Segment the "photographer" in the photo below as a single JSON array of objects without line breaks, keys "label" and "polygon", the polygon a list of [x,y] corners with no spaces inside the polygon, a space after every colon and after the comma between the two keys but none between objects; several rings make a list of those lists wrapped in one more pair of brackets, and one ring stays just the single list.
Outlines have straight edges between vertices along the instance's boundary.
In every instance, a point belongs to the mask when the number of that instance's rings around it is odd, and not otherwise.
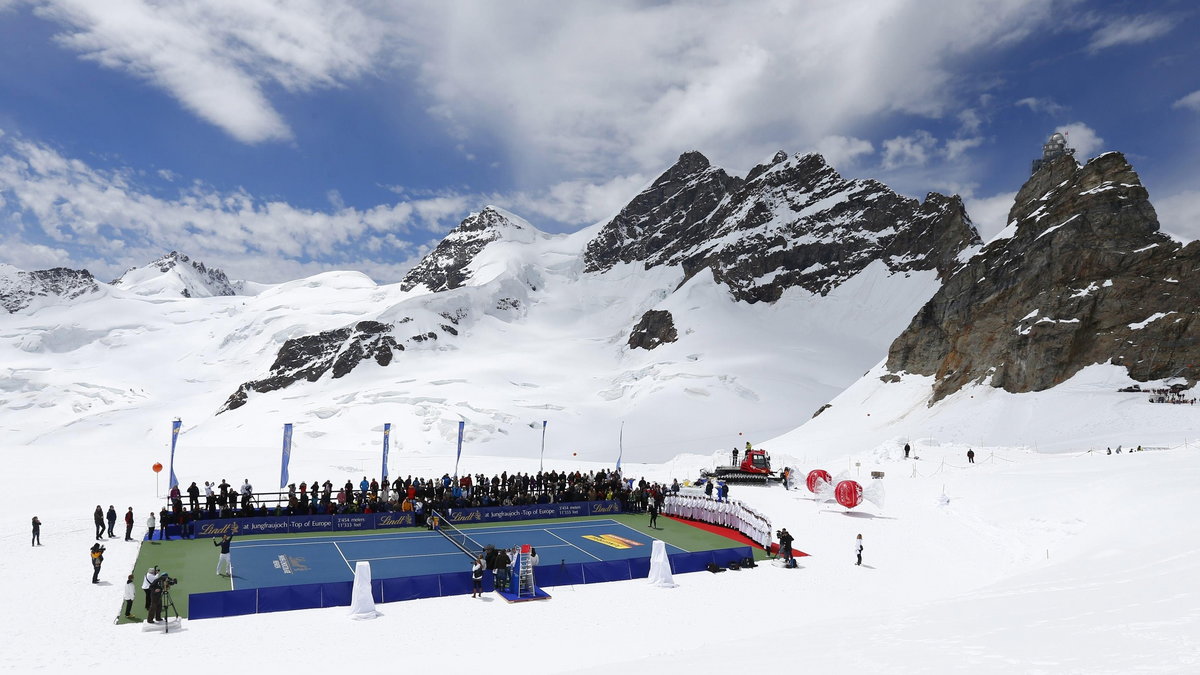
[{"label": "photographer", "polygon": [[98,577],[100,572],[103,561],[103,554],[106,548],[100,544],[97,543],[92,545],[90,552],[91,560],[93,567],[93,574],[92,583],[99,583]]},{"label": "photographer", "polygon": [[785,527],[776,533],[780,544],[779,555],[784,559],[787,566],[791,567],[793,563],[794,557],[792,548],[792,544],[794,540],[793,536],[789,533]]},{"label": "photographer", "polygon": [[165,572],[161,572],[150,585],[150,605],[148,618],[147,622],[152,624],[162,622],[162,612],[164,595],[168,592],[170,587],[176,584],[177,580],[172,578]]}]

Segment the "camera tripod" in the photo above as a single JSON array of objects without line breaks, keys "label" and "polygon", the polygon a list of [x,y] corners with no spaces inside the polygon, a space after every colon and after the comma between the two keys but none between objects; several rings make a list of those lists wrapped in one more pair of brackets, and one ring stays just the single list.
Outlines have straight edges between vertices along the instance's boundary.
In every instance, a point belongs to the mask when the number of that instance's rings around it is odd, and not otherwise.
[{"label": "camera tripod", "polygon": [[162,603],[162,613],[164,629],[164,633],[169,633],[170,617],[172,610],[177,620],[181,618],[169,590],[169,585],[163,588],[161,603]]}]

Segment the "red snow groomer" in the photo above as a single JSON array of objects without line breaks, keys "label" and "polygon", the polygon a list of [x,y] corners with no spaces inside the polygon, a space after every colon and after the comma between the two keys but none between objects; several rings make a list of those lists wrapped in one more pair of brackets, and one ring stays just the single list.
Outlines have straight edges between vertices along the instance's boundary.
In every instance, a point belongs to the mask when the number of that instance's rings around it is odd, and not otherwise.
[{"label": "red snow groomer", "polygon": [[769,454],[765,450],[759,449],[747,449],[739,464],[735,465],[717,466],[713,471],[701,470],[701,478],[709,478],[734,483],[764,484],[770,481],[783,481],[783,475],[772,471]]}]

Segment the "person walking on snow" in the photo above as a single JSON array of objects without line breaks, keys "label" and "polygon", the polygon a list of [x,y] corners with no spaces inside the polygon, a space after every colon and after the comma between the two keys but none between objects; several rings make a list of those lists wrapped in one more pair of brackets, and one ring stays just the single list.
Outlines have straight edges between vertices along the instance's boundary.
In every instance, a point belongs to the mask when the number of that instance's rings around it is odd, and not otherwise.
[{"label": "person walking on snow", "polygon": [[106,513],[107,527],[107,534],[109,538],[115,538],[114,528],[115,528],[117,518],[117,514],[113,505],[110,505]]},{"label": "person walking on snow", "polygon": [[41,545],[40,538],[40,532],[41,522],[37,516],[33,516],[32,519],[32,546],[36,546]]},{"label": "person walking on snow", "polygon": [[861,533],[857,535],[855,546],[855,551],[857,559],[856,565],[862,565],[863,543],[863,538]]},{"label": "person walking on snow", "polygon": [[972,448],[967,451],[967,458],[969,463],[974,463],[974,460],[975,454]]}]

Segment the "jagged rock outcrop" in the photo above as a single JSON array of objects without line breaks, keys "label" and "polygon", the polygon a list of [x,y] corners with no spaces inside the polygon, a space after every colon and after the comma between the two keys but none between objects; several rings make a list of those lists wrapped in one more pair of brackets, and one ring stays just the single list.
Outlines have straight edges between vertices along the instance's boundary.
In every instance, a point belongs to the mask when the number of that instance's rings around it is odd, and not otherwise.
[{"label": "jagged rock outcrop", "polygon": [[186,255],[174,250],[145,266],[131,268],[110,284],[141,294],[153,294],[164,293],[186,297],[201,297],[234,296],[240,293],[240,282],[232,282],[221,269],[208,267],[202,262],[193,260]]},{"label": "jagged rock outcrop", "polygon": [[1160,233],[1156,214],[1137,175],[1121,153],[1106,153],[1080,167],[1072,156],[1061,156],[1046,163],[1019,191],[1004,232],[954,271],[891,346],[886,367],[894,374],[904,372],[936,376],[931,404],[969,383],[986,381],[1011,392],[1039,391],[1057,385],[1090,364],[1109,363],[1125,366],[1131,378],[1142,382],[1177,376],[1194,385],[1200,364],[1200,241],[1184,246]]},{"label": "jagged rock outcrop", "polygon": [[959,198],[930,193],[924,202],[900,196],[875,180],[845,180],[817,154],[789,157],[779,152],[768,162],[753,168],[744,182],[710,166],[701,154],[687,153],[608,224],[586,248],[585,271],[601,272],[620,262],[642,262],[647,269],[660,265],[681,265],[685,280],[707,268],[739,301],[775,301],[786,289],[798,286],[816,294],[824,295],[877,260],[891,271],[937,270],[940,276],[951,271],[961,250],[981,243]]},{"label": "jagged rock outcrop", "polygon": [[632,349],[639,348],[651,350],[665,343],[675,342],[679,337],[675,327],[672,314],[665,310],[651,310],[646,312],[632,330],[627,345]]},{"label": "jagged rock outcrop", "polygon": [[0,305],[9,313],[14,313],[29,306],[35,298],[54,296],[69,300],[99,290],[98,284],[88,270],[75,270],[61,267],[43,270],[25,271],[0,263]]},{"label": "jagged rock outcrop", "polygon": [[393,326],[375,321],[361,321],[353,326],[287,340],[279,351],[267,378],[242,384],[236,392],[229,397],[219,412],[238,408],[246,403],[250,391],[262,393],[281,389],[301,380],[315,382],[326,373],[332,372],[332,378],[341,378],[365,360],[374,360],[379,366],[388,366],[396,353],[405,349],[392,336]]},{"label": "jagged rock outcrop", "polygon": [[683,233],[708,231],[712,228],[701,225],[712,213],[718,204],[744,183],[741,179],[727,175],[724,170],[713,167],[701,153],[693,151],[682,154],[674,165],[665,172],[618,213],[587,246],[585,253],[585,272],[600,272],[608,270],[620,263],[644,262],[648,268],[661,263],[661,256],[677,249],[676,237]]},{"label": "jagged rock outcrop", "polygon": [[452,230],[447,235],[432,252],[427,255],[405,275],[401,282],[402,290],[409,291],[422,284],[431,292],[440,292],[461,287],[470,279],[469,265],[487,245],[504,237],[529,229],[526,223],[492,206],[487,206],[480,212],[471,214]]}]

